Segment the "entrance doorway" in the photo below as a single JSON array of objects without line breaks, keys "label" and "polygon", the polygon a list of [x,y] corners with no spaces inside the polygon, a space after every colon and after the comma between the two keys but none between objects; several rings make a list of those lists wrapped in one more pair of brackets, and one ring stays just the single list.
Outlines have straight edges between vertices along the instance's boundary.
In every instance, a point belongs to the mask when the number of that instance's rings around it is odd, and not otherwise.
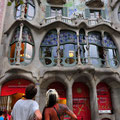
[{"label": "entrance doorway", "polygon": [[7,112],[11,111],[14,105],[18,100],[22,98],[22,97],[25,93],[25,90],[27,86],[31,83],[32,83],[31,81],[23,79],[16,79],[9,81],[3,84],[3,85],[1,89],[0,105],[0,109],[4,111],[9,111]]},{"label": "entrance doorway", "polygon": [[58,82],[55,82],[51,83],[48,87],[48,89],[54,89],[58,92],[59,96],[59,103],[64,104],[66,104],[66,89],[64,85],[62,83]]},{"label": "entrance doorway", "polygon": [[91,120],[90,104],[89,99],[90,101],[89,94],[89,88],[83,83],[79,82],[75,82],[73,85],[72,89],[73,97],[73,112],[77,115],[78,119],[79,120]]},{"label": "entrance doorway", "polygon": [[[108,114],[112,114],[112,106],[111,95],[110,88],[106,83],[102,82],[98,84],[97,87],[97,91],[98,105],[99,114],[103,114],[107,113]],[[105,118],[106,120],[108,119],[106,118]]]}]

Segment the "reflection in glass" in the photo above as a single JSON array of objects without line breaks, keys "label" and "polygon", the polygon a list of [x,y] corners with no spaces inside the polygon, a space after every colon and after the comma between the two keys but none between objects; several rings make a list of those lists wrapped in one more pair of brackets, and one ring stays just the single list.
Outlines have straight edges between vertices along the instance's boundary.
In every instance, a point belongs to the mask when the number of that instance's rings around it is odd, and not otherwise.
[{"label": "reflection in glass", "polygon": [[100,63],[99,58],[98,50],[97,46],[93,45],[90,45],[90,57],[93,65],[98,66],[100,64],[99,61]]},{"label": "reflection in glass", "polygon": [[17,20],[18,19],[21,17],[22,5],[18,5],[18,7],[17,5],[15,9],[16,11],[16,15],[15,15]]},{"label": "reflection in glass", "polygon": [[33,46],[27,43],[26,44],[26,52],[25,56],[27,59],[31,59],[33,54],[33,50],[32,52]]},{"label": "reflection in glass", "polygon": [[118,65],[117,55],[117,51],[114,49],[108,49],[108,58],[110,66],[115,67]]}]

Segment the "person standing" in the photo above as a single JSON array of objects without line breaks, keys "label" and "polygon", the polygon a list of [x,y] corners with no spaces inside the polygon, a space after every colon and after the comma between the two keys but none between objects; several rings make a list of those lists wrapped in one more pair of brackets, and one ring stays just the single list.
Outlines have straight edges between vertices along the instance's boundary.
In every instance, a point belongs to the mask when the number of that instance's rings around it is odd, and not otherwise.
[{"label": "person standing", "polygon": [[46,94],[46,105],[43,111],[42,116],[42,120],[64,120],[64,116],[67,115],[70,117],[70,120],[77,120],[77,116],[66,106],[68,105],[60,104],[58,102],[58,97],[59,99],[57,91],[54,89],[49,89]]},{"label": "person standing", "polygon": [[3,111],[0,111],[0,120],[4,120],[3,113]]},{"label": "person standing", "polygon": [[11,120],[34,120],[34,119],[38,120],[42,120],[42,115],[39,109],[39,105],[38,104],[34,99],[37,92],[37,89],[34,84],[29,84],[31,85],[28,85],[25,91],[25,94],[24,99],[21,99],[16,102],[11,113]]}]

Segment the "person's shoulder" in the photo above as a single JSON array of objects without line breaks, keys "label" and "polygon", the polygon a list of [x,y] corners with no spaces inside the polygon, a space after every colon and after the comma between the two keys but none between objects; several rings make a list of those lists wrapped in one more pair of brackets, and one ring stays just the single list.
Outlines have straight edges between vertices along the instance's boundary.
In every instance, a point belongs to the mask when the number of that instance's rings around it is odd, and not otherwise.
[{"label": "person's shoulder", "polygon": [[58,103],[59,107],[67,107],[67,105],[65,104],[59,104]]},{"label": "person's shoulder", "polygon": [[19,104],[22,100],[23,99],[19,99],[16,103],[17,104]]},{"label": "person's shoulder", "polygon": [[68,106],[65,104],[58,104],[60,109],[67,110],[69,110]]}]

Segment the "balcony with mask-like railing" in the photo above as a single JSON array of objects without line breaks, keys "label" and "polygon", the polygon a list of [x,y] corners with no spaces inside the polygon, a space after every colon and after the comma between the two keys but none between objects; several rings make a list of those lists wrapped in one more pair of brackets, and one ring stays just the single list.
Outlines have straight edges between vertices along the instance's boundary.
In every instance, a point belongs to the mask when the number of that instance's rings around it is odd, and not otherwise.
[{"label": "balcony with mask-like railing", "polygon": [[92,26],[93,26],[104,23],[110,25],[108,26],[112,26],[112,22],[111,21],[104,18],[100,16],[99,18],[94,17],[94,18],[91,17],[87,18],[82,14],[78,14],[80,15],[76,15],[73,17],[72,18],[60,15],[55,16],[47,17],[40,22],[40,25],[44,26],[45,25],[58,21],[64,22],[64,23],[75,26],[81,23],[81,22],[85,22],[87,25]]},{"label": "balcony with mask-like railing", "polygon": [[48,3],[55,5],[62,5],[66,3],[66,0],[47,0]]},{"label": "balcony with mask-like railing", "polygon": [[94,8],[102,8],[104,5],[104,1],[102,0],[86,0],[86,6]]}]

